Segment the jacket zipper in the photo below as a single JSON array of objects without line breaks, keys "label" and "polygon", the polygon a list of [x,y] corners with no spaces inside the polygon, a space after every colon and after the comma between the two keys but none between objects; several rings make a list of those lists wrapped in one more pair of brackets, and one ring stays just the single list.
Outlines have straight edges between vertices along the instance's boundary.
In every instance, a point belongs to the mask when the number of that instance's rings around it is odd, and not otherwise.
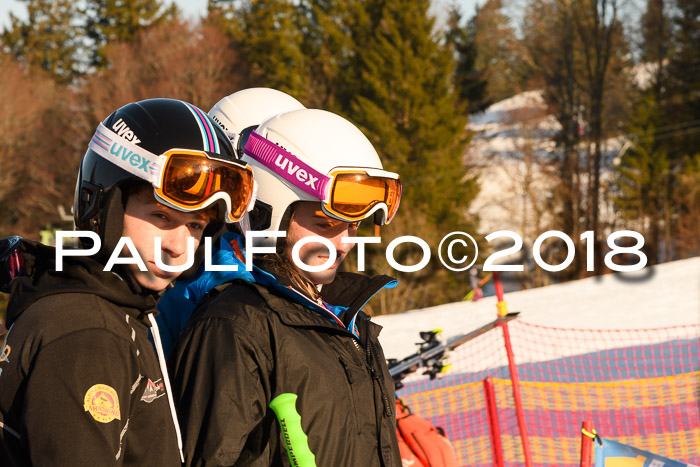
[{"label": "jacket zipper", "polygon": [[348,384],[349,397],[351,402],[354,413],[355,429],[357,434],[361,436],[359,417],[357,409],[357,402],[355,398],[355,393],[353,388],[354,380],[351,370],[346,362],[341,355],[337,357],[345,373]]},{"label": "jacket zipper", "polygon": [[363,331],[365,334],[365,357],[366,365],[372,379],[373,389],[376,383],[380,391],[384,412],[384,416],[391,417],[391,411],[388,398],[381,383],[380,378],[372,362],[374,357],[372,356],[369,335],[369,317],[364,317],[363,322]]},{"label": "jacket zipper", "polygon": [[370,347],[369,334],[369,318],[365,317],[362,321],[362,331],[360,332],[360,336],[366,336],[365,347],[363,350],[357,338],[352,333],[348,332],[355,348],[358,352],[361,361],[363,361],[366,369],[371,378],[373,391],[376,383],[379,387],[384,411],[384,416],[391,417],[391,411],[389,401],[381,384],[379,375],[371,362],[373,358]]}]

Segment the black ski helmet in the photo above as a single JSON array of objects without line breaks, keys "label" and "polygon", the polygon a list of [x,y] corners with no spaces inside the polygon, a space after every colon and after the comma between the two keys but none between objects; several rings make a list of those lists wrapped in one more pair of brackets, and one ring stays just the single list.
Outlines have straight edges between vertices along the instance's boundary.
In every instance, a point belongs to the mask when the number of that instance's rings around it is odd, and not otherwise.
[{"label": "black ski helmet", "polygon": [[[173,148],[200,150],[216,153],[218,158],[228,160],[238,159],[229,139],[220,127],[203,111],[188,103],[175,99],[157,98],[127,104],[114,112],[102,122],[104,126],[153,154],[161,154]],[[98,256],[104,261],[111,255],[122,234],[126,193],[121,189],[127,185],[147,181],[119,167],[89,148],[81,162],[75,190],[73,213],[77,229],[97,232],[103,245]],[[226,210],[220,200],[216,223],[212,221],[204,231],[204,236],[216,237],[223,229]],[[194,272],[199,264],[203,251],[203,241],[197,252],[197,259],[192,268],[180,276],[186,276]]]}]

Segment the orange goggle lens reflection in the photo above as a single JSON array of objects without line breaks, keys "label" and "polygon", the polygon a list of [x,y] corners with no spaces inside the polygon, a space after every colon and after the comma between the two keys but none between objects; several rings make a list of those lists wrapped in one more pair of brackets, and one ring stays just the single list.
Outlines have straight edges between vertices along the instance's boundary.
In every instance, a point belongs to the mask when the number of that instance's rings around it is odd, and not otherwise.
[{"label": "orange goggle lens reflection", "polygon": [[165,154],[168,158],[164,165],[161,188],[156,190],[160,196],[177,206],[190,210],[194,210],[205,207],[213,196],[218,193],[225,193],[229,199],[228,213],[229,221],[235,222],[241,219],[245,214],[254,190],[253,174],[250,168],[208,158],[206,153],[198,151],[179,151]]},{"label": "orange goggle lens reflection", "polygon": [[361,173],[343,173],[335,175],[331,192],[330,203],[325,207],[330,211],[351,219],[361,219],[379,203],[386,203],[388,212],[386,223],[390,222],[397,212],[401,195],[401,185],[399,179],[371,176]]}]

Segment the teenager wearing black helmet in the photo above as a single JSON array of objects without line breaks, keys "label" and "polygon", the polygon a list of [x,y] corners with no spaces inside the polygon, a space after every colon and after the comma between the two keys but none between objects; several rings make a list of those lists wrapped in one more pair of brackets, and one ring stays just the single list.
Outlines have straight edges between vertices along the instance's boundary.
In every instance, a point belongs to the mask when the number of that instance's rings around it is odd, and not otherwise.
[{"label": "teenager wearing black helmet", "polygon": [[[0,465],[180,465],[182,457],[180,434],[153,312],[159,293],[185,269],[194,270],[199,262],[188,263],[188,243],[201,252],[200,239],[219,234],[225,223],[241,220],[253,198],[252,170],[237,160],[227,136],[201,110],[185,102],[168,99],[153,99],[125,105],[99,124],[81,164],[75,192],[74,214],[77,228],[97,233],[102,248],[93,256],[65,256],[61,272],[56,269],[55,249],[23,240],[14,253],[7,318],[8,332],[1,347],[0,376]],[[116,247],[130,263],[116,262],[111,272],[105,270]],[[161,250],[155,249],[154,237],[161,237]],[[92,246],[94,240],[83,239],[83,247]],[[157,351],[148,339],[152,333]],[[129,236],[131,244],[120,239]]]},{"label": "teenager wearing black helmet", "polygon": [[[231,232],[225,234],[218,255],[218,264],[237,264],[238,272],[205,273],[187,288],[189,298],[206,296],[180,335],[169,360],[183,433],[186,465],[239,465],[266,466],[291,465],[285,449],[285,435],[268,404],[282,394],[294,393],[303,428],[318,466],[400,467],[401,463],[395,425],[394,387],[378,339],[380,328],[361,310],[368,300],[383,288],[396,286],[396,281],[386,276],[371,277],[338,271],[352,245],[344,240],[355,236],[361,219],[386,224],[396,215],[401,194],[399,175],[384,170],[376,150],[358,128],[337,114],[315,109],[300,109],[273,116],[239,140],[245,159],[253,168],[258,185],[257,201],[250,224],[265,233],[258,247],[267,246],[272,253],[253,257],[257,268],[243,275],[240,249],[242,240]],[[295,256],[316,271],[303,270]],[[310,236],[319,236],[313,243],[302,244]],[[277,231],[286,231],[286,238],[280,238]]]}]

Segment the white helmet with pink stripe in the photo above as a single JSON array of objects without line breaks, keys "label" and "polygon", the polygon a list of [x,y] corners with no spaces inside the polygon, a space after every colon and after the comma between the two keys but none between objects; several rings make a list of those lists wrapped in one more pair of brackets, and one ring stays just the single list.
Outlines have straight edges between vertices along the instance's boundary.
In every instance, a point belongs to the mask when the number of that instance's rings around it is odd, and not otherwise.
[{"label": "white helmet with pink stripe", "polygon": [[[243,151],[242,159],[252,167],[258,184],[257,203],[250,215],[253,229],[275,231],[286,227],[291,205],[299,201],[320,201],[323,211],[330,217],[349,222],[359,221],[373,216],[376,224],[381,225],[390,222],[398,207],[401,191],[398,175],[384,170],[378,154],[366,136],[353,124],[344,118],[331,112],[315,109],[302,109],[276,115],[263,122],[257,129],[244,131],[241,136]],[[276,245],[276,238],[268,238],[262,243],[269,246]]]}]

